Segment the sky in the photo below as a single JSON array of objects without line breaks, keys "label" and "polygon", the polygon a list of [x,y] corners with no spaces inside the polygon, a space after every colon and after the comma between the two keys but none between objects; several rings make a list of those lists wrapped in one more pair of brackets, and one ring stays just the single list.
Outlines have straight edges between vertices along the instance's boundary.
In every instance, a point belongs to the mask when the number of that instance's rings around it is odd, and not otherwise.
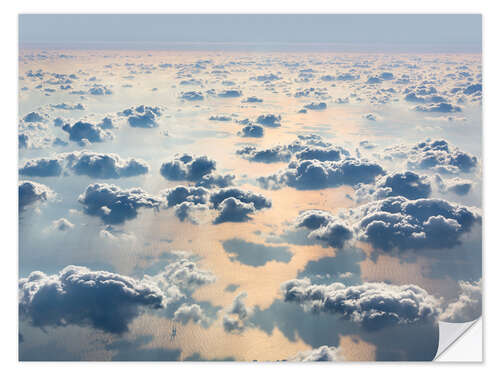
[{"label": "sky", "polygon": [[71,45],[94,43],[107,47],[124,48],[131,46],[135,48],[158,48],[158,43],[182,43],[186,44],[207,43],[242,44],[258,45],[263,48],[270,44],[277,47],[298,48],[304,44],[333,44],[338,49],[355,49],[404,50],[458,52],[480,52],[482,43],[481,15],[470,14],[304,14],[168,14],[21,14],[19,18],[19,39],[21,44],[43,43],[49,45]]},{"label": "sky", "polygon": [[[482,61],[480,53],[374,52],[339,32],[356,52],[317,50],[202,49],[189,51],[174,44],[146,50],[127,44],[132,37],[123,36],[127,48],[113,49],[96,44],[112,40],[104,37],[84,46],[72,35],[48,49],[44,44],[22,45],[19,54],[19,360],[101,360],[372,361],[433,360],[438,348],[438,321],[467,322],[482,315]],[[446,40],[451,23],[436,29],[434,40]],[[102,27],[91,17],[80,16],[89,29]],[[185,24],[184,16],[173,17],[168,26]],[[37,22],[21,21],[22,28],[36,28]],[[220,24],[204,37],[216,38]],[[323,44],[324,32],[316,36],[309,39]],[[278,21],[272,27],[278,31],[288,26]],[[468,43],[476,37],[471,33],[460,40]],[[379,22],[367,16],[364,24]]]}]

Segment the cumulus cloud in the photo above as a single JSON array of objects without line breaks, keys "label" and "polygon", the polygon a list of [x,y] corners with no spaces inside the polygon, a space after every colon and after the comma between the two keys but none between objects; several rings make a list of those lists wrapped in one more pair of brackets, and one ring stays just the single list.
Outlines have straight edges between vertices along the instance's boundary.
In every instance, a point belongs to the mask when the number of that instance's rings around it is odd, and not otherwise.
[{"label": "cumulus cloud", "polygon": [[402,196],[411,199],[428,198],[431,193],[431,184],[430,179],[426,176],[421,176],[408,170],[407,172],[399,172],[380,177],[377,180],[374,185],[368,185],[364,184],[359,186],[356,190],[355,195],[357,201],[377,200],[392,196]]},{"label": "cumulus cloud", "polygon": [[461,107],[452,105],[453,104],[447,103],[441,103],[437,104],[433,104],[425,106],[423,105],[419,105],[414,108],[415,111],[419,112],[440,113],[451,113],[460,112],[462,111]]},{"label": "cumulus cloud", "polygon": [[78,200],[84,207],[84,212],[89,215],[99,217],[104,223],[111,224],[120,224],[128,220],[134,219],[137,216],[139,208],[153,208],[158,209],[161,203],[160,199],[147,193],[140,188],[135,188],[123,190],[114,185],[100,183],[96,183],[88,186],[85,191],[79,196]]},{"label": "cumulus cloud", "polygon": [[103,142],[110,139],[113,139],[113,135],[110,131],[102,129],[100,126],[88,122],[78,121],[72,125],[70,124],[66,124],[62,126],[62,129],[69,134],[69,140],[76,142],[83,143],[86,141],[92,143],[96,143]]},{"label": "cumulus cloud", "polygon": [[455,301],[449,304],[440,316],[440,320],[453,323],[460,323],[472,321],[480,317],[482,312],[482,279],[474,282],[461,281],[459,282],[460,292],[459,298]]},{"label": "cumulus cloud", "polygon": [[474,184],[471,180],[463,179],[456,177],[446,180],[445,180],[439,175],[435,175],[435,181],[438,187],[439,191],[443,193],[447,193],[451,192],[458,195],[467,195],[472,188]]},{"label": "cumulus cloud", "polygon": [[227,222],[244,222],[251,219],[250,215],[254,213],[258,210],[271,207],[271,201],[259,194],[254,193],[236,188],[223,188],[210,194],[210,202],[213,208],[218,209],[218,214],[212,223],[219,224]]},{"label": "cumulus cloud", "polygon": [[173,160],[166,162],[161,165],[160,172],[164,178],[173,181],[186,181],[195,182],[198,186],[202,186],[207,188],[218,187],[226,187],[232,185],[235,176],[230,174],[222,175],[215,174],[216,166],[216,161],[205,156],[196,157],[188,154],[177,154]]},{"label": "cumulus cloud", "polygon": [[154,280],[162,290],[169,291],[166,295],[175,295],[184,292],[184,293],[191,292],[200,287],[215,282],[216,278],[210,271],[204,270],[199,268],[196,263],[186,258],[183,258],[167,265],[163,271],[153,276],[148,277],[148,280]]},{"label": "cumulus cloud", "polygon": [[242,94],[241,90],[225,90],[218,93],[218,97],[225,98],[232,98],[241,97],[242,95]]},{"label": "cumulus cloud", "polygon": [[256,210],[253,203],[245,203],[238,200],[233,197],[229,197],[222,201],[219,206],[219,212],[218,216],[214,219],[213,224],[219,224],[227,222],[245,222],[251,220],[249,214],[253,214]]},{"label": "cumulus cloud", "polygon": [[143,105],[139,105],[139,106],[126,109],[123,111],[118,113],[119,115],[127,117],[128,124],[132,127],[143,128],[155,128],[159,126],[157,121],[161,115],[161,109],[158,107],[147,106]]},{"label": "cumulus cloud", "polygon": [[308,278],[289,280],[281,285],[281,290],[285,302],[291,302],[299,304],[307,311],[314,313],[324,313],[337,314],[353,322],[359,323],[363,328],[370,330],[377,330],[389,326],[427,322],[436,320],[440,313],[439,301],[417,285],[394,285],[383,283],[365,283],[360,285],[346,286],[341,283],[334,283],[329,285],[319,284],[312,284]]},{"label": "cumulus cloud", "polygon": [[269,127],[280,127],[281,125],[281,116],[279,115],[277,116],[273,114],[268,114],[266,115],[261,115],[256,119],[256,123]]},{"label": "cumulus cloud", "polygon": [[187,92],[182,92],[180,98],[189,101],[200,101],[204,99],[204,97],[202,93],[200,92],[195,91],[191,91]]},{"label": "cumulus cloud", "polygon": [[242,156],[243,158],[253,162],[271,163],[280,162],[288,162],[293,154],[288,150],[286,146],[277,145],[277,146],[262,150],[258,150],[255,146],[245,146],[236,151],[236,154]]},{"label": "cumulus cloud", "polygon": [[289,186],[301,190],[307,190],[320,189],[345,185],[355,185],[361,183],[369,183],[374,181],[375,177],[385,174],[384,170],[378,163],[356,159],[348,158],[340,161],[320,161],[315,159],[311,160],[294,161],[290,162],[287,168],[269,176],[263,177],[259,177],[258,181],[263,188],[268,189],[278,189],[284,186]]},{"label": "cumulus cloud", "polygon": [[52,221],[52,228],[56,230],[64,232],[65,231],[67,231],[73,229],[75,225],[65,218],[62,218]]},{"label": "cumulus cloud", "polygon": [[24,210],[27,206],[32,205],[38,202],[45,202],[53,199],[57,196],[50,188],[45,185],[31,181],[20,181],[18,185],[19,210]]},{"label": "cumulus cloud", "polygon": [[121,157],[115,154],[110,154],[98,153],[85,150],[59,154],[52,158],[44,158],[32,159],[25,162],[24,166],[19,169],[19,174],[26,176],[35,176],[42,177],[59,176],[63,171],[67,173],[70,171],[78,175],[84,175],[95,178],[109,179],[113,178],[132,177],[148,173],[149,167],[147,163],[140,159],[128,158],[130,159],[121,159]]},{"label": "cumulus cloud", "polygon": [[178,321],[185,325],[190,321],[193,321],[194,323],[198,323],[206,321],[207,319],[201,307],[197,304],[190,304],[184,303],[175,311],[174,316],[174,321]]},{"label": "cumulus cloud", "polygon": [[318,240],[334,248],[343,248],[345,244],[353,238],[353,230],[349,224],[325,211],[317,210],[309,210],[301,213],[295,220],[295,226],[298,228],[306,228],[310,230],[308,238]]},{"label": "cumulus cloud", "polygon": [[413,146],[403,145],[398,145],[386,148],[383,153],[393,158],[408,159],[407,167],[413,169],[432,170],[444,174],[450,174],[462,172],[467,173],[471,172],[478,166],[478,158],[449,144],[446,140],[433,140],[429,139]]},{"label": "cumulus cloud", "polygon": [[228,198],[232,197],[244,203],[250,204],[250,203],[254,205],[255,209],[259,210],[265,208],[270,208],[272,204],[270,200],[260,194],[242,190],[238,188],[223,188],[218,190],[211,193],[209,199],[214,208],[218,209],[223,201]]},{"label": "cumulus cloud", "polygon": [[262,126],[253,124],[249,124],[249,125],[244,126],[238,134],[242,137],[246,137],[261,138],[264,136],[264,130]]},{"label": "cumulus cloud", "polygon": [[72,325],[89,326],[102,331],[117,334],[122,334],[128,331],[129,324],[140,315],[142,308],[160,309],[165,307],[165,296],[156,285],[145,280],[139,280],[119,274],[103,271],[92,271],[88,268],[70,265],[64,268],[58,274],[48,275],[40,271],[34,271],[27,277],[19,280],[19,308],[20,318],[28,320],[34,327],[52,327]]},{"label": "cumulus cloud", "polygon": [[324,102],[312,102],[312,103],[305,105],[304,108],[311,110],[324,110],[327,108],[327,104]]},{"label": "cumulus cloud", "polygon": [[240,292],[234,299],[231,306],[227,309],[223,317],[223,327],[226,332],[231,333],[241,333],[247,328],[248,324],[248,319],[253,311],[244,304],[244,299],[248,296],[246,292]]},{"label": "cumulus cloud", "polygon": [[290,359],[290,361],[297,362],[305,362],[328,361],[343,361],[344,359],[340,348],[335,347],[331,346],[331,347],[325,345],[311,350],[303,351],[298,353]]},{"label": "cumulus cloud", "polygon": [[461,243],[461,236],[470,231],[473,225],[481,221],[481,216],[476,209],[464,206],[439,199],[425,199],[409,200],[401,196],[387,198],[361,206],[356,210],[351,211],[351,219],[355,224],[358,234],[358,238],[369,243],[376,249],[387,251],[394,249],[402,250],[427,248],[436,249],[451,248]]}]

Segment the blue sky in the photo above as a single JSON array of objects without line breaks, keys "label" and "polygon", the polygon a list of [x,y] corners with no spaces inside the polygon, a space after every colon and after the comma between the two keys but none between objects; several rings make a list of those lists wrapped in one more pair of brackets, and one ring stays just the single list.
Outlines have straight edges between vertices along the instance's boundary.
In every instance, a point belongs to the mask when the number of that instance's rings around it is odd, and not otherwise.
[{"label": "blue sky", "polygon": [[160,43],[199,43],[290,44],[295,45],[316,43],[321,44],[336,44],[340,48],[347,48],[420,51],[467,52],[480,52],[482,41],[482,22],[480,14],[290,14],[212,14],[208,15],[192,14],[24,14],[19,16],[19,38],[21,45],[35,43],[55,44],[75,47],[83,43],[93,43],[98,42],[107,46],[132,47],[144,46],[143,42],[151,42],[148,47]]}]

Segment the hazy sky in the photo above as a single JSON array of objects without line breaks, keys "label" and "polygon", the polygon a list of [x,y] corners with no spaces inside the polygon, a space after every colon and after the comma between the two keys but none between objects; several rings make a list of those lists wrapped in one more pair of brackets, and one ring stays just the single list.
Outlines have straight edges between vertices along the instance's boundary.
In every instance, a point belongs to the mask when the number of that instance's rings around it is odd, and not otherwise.
[{"label": "hazy sky", "polygon": [[76,46],[82,43],[97,42],[122,46],[140,46],[139,42],[168,43],[245,43],[254,44],[271,43],[276,44],[329,43],[352,46],[374,48],[442,51],[447,52],[480,52],[482,41],[482,26],[481,15],[453,14],[405,14],[379,14],[375,15],[361,14],[354,15],[342,14],[305,15],[293,14],[264,14],[260,15],[244,14],[235,15],[227,14],[200,15],[152,14],[24,14],[19,17],[19,38],[21,44],[42,43],[69,46]]}]

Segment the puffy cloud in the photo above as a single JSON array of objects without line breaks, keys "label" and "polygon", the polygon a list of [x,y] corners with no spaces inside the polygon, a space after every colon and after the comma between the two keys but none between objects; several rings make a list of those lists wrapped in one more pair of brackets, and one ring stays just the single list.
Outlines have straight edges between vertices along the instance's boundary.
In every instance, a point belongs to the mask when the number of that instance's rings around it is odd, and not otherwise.
[{"label": "puffy cloud", "polygon": [[453,104],[447,103],[440,103],[438,104],[434,104],[425,106],[421,105],[415,106],[414,110],[418,112],[443,113],[451,113],[460,112],[462,111],[461,107],[452,105]]},{"label": "puffy cloud", "polygon": [[218,216],[214,219],[213,224],[219,224],[227,222],[245,222],[251,219],[248,215],[253,213],[256,211],[255,207],[253,203],[245,203],[233,197],[230,197],[223,200],[219,205],[219,212]]},{"label": "puffy cloud", "polygon": [[74,104],[61,103],[56,105],[52,104],[49,106],[53,109],[72,110],[85,110],[85,107],[81,104],[82,103]]},{"label": "puffy cloud", "polygon": [[243,102],[246,103],[262,103],[263,101],[263,100],[257,97],[254,96],[246,98]]},{"label": "puffy cloud", "polygon": [[[148,279],[156,282],[162,290],[169,291],[167,295],[174,293],[174,295],[183,292],[191,292],[200,287],[215,282],[216,278],[210,271],[204,270],[199,268],[196,263],[188,259],[183,258],[167,265],[163,271],[153,276],[148,277]],[[176,289],[180,289],[182,291],[177,291]],[[178,294],[175,298],[179,298]]]},{"label": "puffy cloud", "polygon": [[440,320],[455,323],[460,323],[467,322],[480,318],[482,311],[482,279],[474,282],[459,281],[460,293],[459,298],[455,301],[449,304],[440,317]]},{"label": "puffy cloud", "polygon": [[89,215],[98,217],[104,222],[108,224],[120,224],[128,220],[134,219],[137,216],[139,208],[153,208],[158,209],[161,203],[160,199],[148,194],[140,188],[134,188],[126,190],[121,190],[118,186],[102,183],[96,183],[88,186],[85,191],[79,196],[78,200],[84,207],[84,212]]},{"label": "puffy cloud", "polygon": [[107,95],[111,95],[113,92],[107,87],[103,85],[98,84],[94,84],[88,91],[89,94],[99,96]]},{"label": "puffy cloud", "polygon": [[281,125],[281,116],[279,115],[277,116],[273,114],[268,114],[266,115],[260,115],[256,120],[257,123],[268,127],[280,127]]},{"label": "puffy cloud", "polygon": [[117,154],[105,154],[86,151],[78,152],[63,154],[67,162],[67,168],[79,175],[86,175],[90,177],[107,179],[112,178],[132,177],[148,173],[149,167],[147,163],[140,159],[128,158],[130,159],[121,159]]},{"label": "puffy cloud", "polygon": [[308,235],[308,239],[315,239],[321,241],[334,248],[343,248],[345,244],[353,238],[353,230],[345,221],[338,218],[325,211],[317,210],[309,210],[301,213],[295,220],[295,226],[298,228],[306,228],[312,231]]},{"label": "puffy cloud", "polygon": [[224,90],[219,93],[218,96],[222,98],[232,98],[241,97],[242,95],[242,94],[241,90]]},{"label": "puffy cloud", "polygon": [[190,202],[196,204],[203,204],[207,203],[209,192],[208,190],[202,187],[194,187],[178,186],[171,189],[167,189],[162,193],[167,201],[167,206],[172,207],[180,204],[184,202]]},{"label": "puffy cloud", "polygon": [[482,93],[482,84],[474,84],[469,86],[463,90],[463,93],[466,95],[470,95],[478,93]]},{"label": "puffy cloud", "polygon": [[427,248],[434,249],[450,248],[459,244],[462,235],[470,231],[473,225],[481,221],[481,216],[475,209],[438,199],[425,199],[409,200],[403,197],[391,197],[382,200],[366,204],[351,212],[351,221],[355,222],[359,239],[370,243],[376,249],[387,251],[394,249],[402,250]]},{"label": "puffy cloud", "polygon": [[190,321],[192,321],[195,323],[206,321],[206,318],[202,309],[198,304],[190,304],[184,303],[175,311],[174,316],[174,320],[180,322],[185,325]]},{"label": "puffy cloud", "polygon": [[23,120],[28,123],[37,122],[41,122],[45,121],[45,118],[41,115],[36,112],[31,112],[29,113],[23,117]]},{"label": "puffy cloud", "polygon": [[166,303],[165,296],[156,285],[145,280],[139,280],[119,274],[102,271],[92,271],[88,268],[70,265],[64,268],[58,274],[48,275],[40,271],[33,272],[26,278],[19,279],[19,311],[21,319],[27,319],[34,327],[53,327],[70,325],[89,326],[110,333],[121,334],[127,332],[129,324],[140,315],[142,308],[163,309]]},{"label": "puffy cloud", "polygon": [[203,93],[194,91],[191,91],[187,92],[182,92],[180,98],[189,101],[200,101],[204,99]]},{"label": "puffy cloud", "polygon": [[285,185],[302,190],[307,190],[320,189],[345,185],[355,185],[361,183],[372,183],[376,176],[385,174],[384,170],[378,163],[348,158],[340,161],[328,161],[310,160],[294,161],[290,162],[287,168],[267,177],[260,177],[258,180],[262,187],[268,189],[278,189]]},{"label": "puffy cloud", "polygon": [[49,177],[58,176],[62,173],[63,169],[63,164],[61,159],[57,158],[39,158],[37,159],[33,159],[26,161],[23,167],[19,169],[19,174],[24,176],[28,176]]},{"label": "puffy cloud", "polygon": [[266,149],[262,150],[257,150],[255,146],[246,146],[236,151],[236,154],[241,156],[246,159],[253,162],[271,163],[280,162],[288,162],[293,154],[284,146],[278,145],[271,148]]},{"label": "puffy cloud", "polygon": [[28,135],[22,133],[18,135],[18,146],[20,149],[24,148],[28,148],[28,145],[29,139]]},{"label": "puffy cloud", "polygon": [[356,191],[355,196],[358,201],[376,200],[392,196],[402,196],[411,199],[428,198],[431,193],[431,184],[429,178],[426,176],[421,176],[412,172],[408,171],[403,173],[402,172],[394,173],[385,176],[379,177],[374,185],[361,185]]},{"label": "puffy cloud", "polygon": [[238,134],[239,135],[243,137],[247,137],[260,138],[264,136],[264,130],[262,126],[253,124],[249,124],[249,125],[244,126]]},{"label": "puffy cloud", "polygon": [[412,146],[402,145],[398,145],[386,148],[384,152],[386,155],[397,158],[408,159],[407,164],[408,168],[415,169],[432,170],[446,174],[463,172],[467,173],[472,171],[478,166],[478,158],[451,145],[445,140],[433,140],[429,139]]},{"label": "puffy cloud", "polygon": [[349,156],[349,152],[341,147],[333,146],[327,147],[307,146],[302,150],[296,153],[295,155],[298,160],[313,160],[313,159],[321,161],[337,161],[344,157]]},{"label": "puffy cloud", "polygon": [[31,181],[20,181],[18,186],[18,190],[19,208],[22,212],[28,205],[32,205],[38,202],[44,202],[55,198],[56,194],[48,187],[45,185]]},{"label": "puffy cloud", "polygon": [[169,180],[178,181],[198,181],[204,176],[216,170],[216,164],[215,160],[210,159],[206,156],[195,157],[188,154],[183,154],[181,155],[176,155],[173,161],[163,163],[160,169],[160,172],[163,177]]},{"label": "puffy cloud", "polygon": [[75,225],[65,218],[62,218],[52,221],[52,228],[61,231],[65,231],[73,229]]},{"label": "puffy cloud", "polygon": [[228,198],[232,197],[244,203],[251,204],[258,210],[271,207],[271,201],[262,195],[248,191],[246,191],[236,188],[222,188],[210,194],[210,202],[214,208],[218,209],[223,201]]},{"label": "puffy cloud", "polygon": [[417,285],[394,285],[383,283],[365,283],[360,285],[346,286],[341,283],[334,283],[329,285],[317,284],[311,284],[310,280],[306,278],[289,280],[281,285],[281,289],[285,302],[294,302],[302,306],[305,310],[314,313],[323,313],[337,314],[353,322],[359,323],[364,329],[375,330],[390,326],[435,321],[440,313],[439,301]]},{"label": "puffy cloud", "polygon": [[458,195],[465,195],[469,193],[471,189],[474,184],[471,180],[463,179],[457,177],[447,180],[443,180],[441,176],[435,174],[435,181],[439,189],[442,193],[446,193],[450,192],[454,193]]},{"label": "puffy cloud", "polygon": [[59,154],[52,158],[43,158],[27,160],[23,167],[19,169],[19,174],[27,176],[37,176],[41,177],[58,176],[64,171],[71,171],[78,175],[86,175],[90,177],[106,179],[137,176],[148,173],[149,167],[147,163],[143,160],[130,158],[125,160],[114,154],[107,154],[88,151],[77,151],[70,153],[65,153]]},{"label": "puffy cloud", "polygon": [[231,117],[227,116],[217,115],[215,116],[210,116],[209,119],[211,121],[219,121],[224,122],[231,121]]},{"label": "puffy cloud", "polygon": [[88,122],[78,121],[72,125],[68,124],[63,125],[62,129],[69,134],[69,138],[71,141],[80,142],[86,140],[91,143],[103,142],[106,140],[113,138],[113,134],[108,131],[103,129],[99,126]]},{"label": "puffy cloud", "polygon": [[344,359],[340,348],[334,347],[330,347],[326,345],[320,347],[298,353],[290,359],[290,361],[299,362],[305,362],[328,361],[343,361]]},{"label": "puffy cloud", "polygon": [[327,104],[324,102],[314,102],[309,104],[308,104],[303,107],[310,110],[323,110],[327,108]]},{"label": "puffy cloud", "polygon": [[131,127],[146,128],[155,128],[159,126],[157,121],[161,114],[161,109],[158,107],[154,107],[150,106],[140,105],[140,106],[129,108],[119,113],[119,115],[127,117],[128,122]]},{"label": "puffy cloud", "polygon": [[244,300],[247,296],[247,292],[240,292],[234,299],[231,306],[227,309],[225,314],[223,317],[223,327],[226,332],[231,333],[240,333],[244,331],[248,325],[248,319],[253,311],[245,305]]}]

